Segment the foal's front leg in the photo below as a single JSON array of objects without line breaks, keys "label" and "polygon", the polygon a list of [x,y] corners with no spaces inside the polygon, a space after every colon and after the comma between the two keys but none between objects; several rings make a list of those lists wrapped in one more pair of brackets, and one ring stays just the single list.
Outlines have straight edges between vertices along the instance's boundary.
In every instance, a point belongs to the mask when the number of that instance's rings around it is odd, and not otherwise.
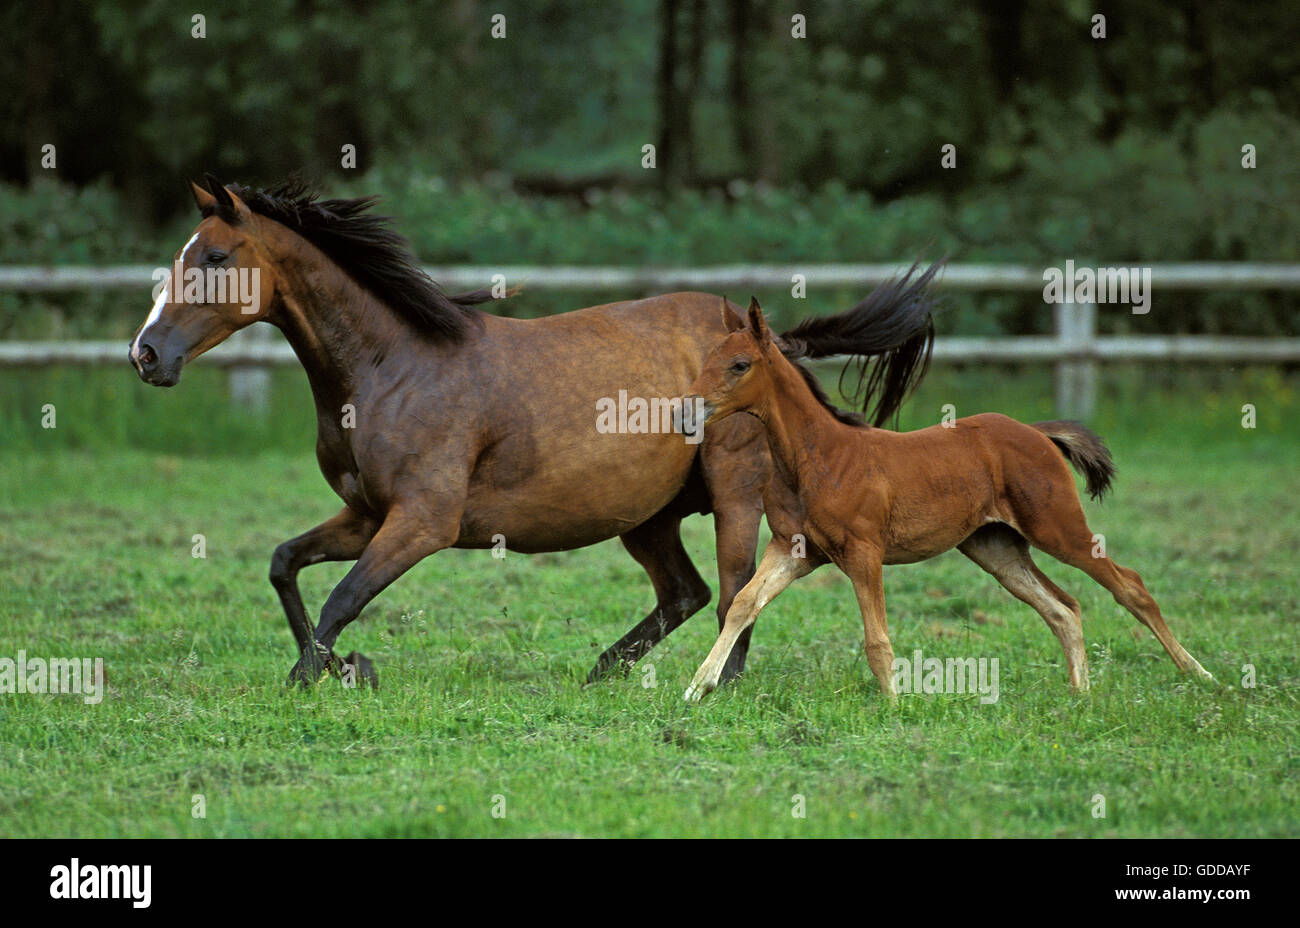
[{"label": "foal's front leg", "polygon": [[789,540],[773,537],[769,542],[754,576],[737,595],[727,613],[723,627],[710,653],[695,675],[683,698],[689,701],[697,701],[717,687],[724,667],[735,643],[743,631],[753,624],[759,612],[794,580],[812,571],[820,562],[804,557],[795,557],[792,553],[794,547]]}]

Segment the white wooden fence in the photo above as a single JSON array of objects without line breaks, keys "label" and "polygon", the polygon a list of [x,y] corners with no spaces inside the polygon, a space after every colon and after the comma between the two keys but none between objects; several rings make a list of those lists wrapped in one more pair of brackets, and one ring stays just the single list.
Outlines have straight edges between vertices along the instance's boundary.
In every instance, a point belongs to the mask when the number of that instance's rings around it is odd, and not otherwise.
[{"label": "white wooden fence", "polygon": [[[1300,338],[1258,338],[1194,336],[1097,336],[1095,303],[1054,305],[1054,336],[938,339],[934,355],[935,363],[1044,362],[1055,363],[1057,414],[1086,419],[1094,410],[1098,364],[1107,361],[1247,362],[1268,363],[1300,361]],[[532,290],[609,290],[631,298],[642,293],[697,289],[728,293],[734,300],[745,297],[749,288],[787,288],[800,276],[809,288],[850,287],[865,290],[897,275],[899,265],[739,265],[693,268],[427,266],[429,274],[451,292],[488,286],[495,277]],[[1170,290],[1300,290],[1300,264],[1197,263],[1151,265],[1152,311],[1167,309]],[[297,363],[287,343],[269,338],[269,326],[250,326],[204,357],[204,362],[229,368],[232,398],[242,404],[264,408],[269,394],[269,365]],[[90,289],[130,289],[146,294],[152,285],[151,266],[112,267],[0,267],[0,290],[59,291]],[[126,342],[87,341],[83,342],[0,342],[0,367],[70,364],[126,364]],[[951,264],[944,268],[939,287],[956,290],[1040,291],[1044,288],[1043,268],[1024,265]],[[1112,310],[1127,313],[1130,307],[1115,304]]]}]

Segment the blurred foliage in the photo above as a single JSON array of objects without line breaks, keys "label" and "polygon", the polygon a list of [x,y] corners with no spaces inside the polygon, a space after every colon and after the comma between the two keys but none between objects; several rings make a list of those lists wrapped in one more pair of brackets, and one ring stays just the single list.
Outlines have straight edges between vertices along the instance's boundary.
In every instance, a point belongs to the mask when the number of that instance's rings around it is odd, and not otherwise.
[{"label": "blurred foliage", "polygon": [[[639,0],[602,6],[571,0],[525,3],[240,0],[206,12],[206,39],[191,38],[193,7],[159,0],[132,3],[52,1],[0,11],[0,113],[9,131],[0,140],[0,263],[162,263],[195,221],[184,181],[209,169],[226,179],[263,184],[300,169],[330,195],[379,193],[422,258],[430,262],[682,264],[909,260],[923,252],[961,260],[1118,265],[1152,261],[1297,260],[1295,205],[1300,188],[1300,59],[1288,4],[1140,0],[1107,12],[1106,39],[1091,38],[1093,6],[1072,0],[945,3],[838,2],[808,8],[808,38],[791,38],[790,10],[772,0]],[[1195,293],[1158,303],[1150,317],[1103,313],[1103,330],[1279,333],[1300,331],[1298,300],[1289,294]],[[0,295],[0,337],[58,337],[131,327],[143,304],[118,294]],[[1032,294],[953,295],[961,332],[1043,331],[1049,314]],[[506,311],[552,311],[614,297],[601,294],[535,294]],[[40,146],[58,143],[58,170],[39,168]],[[642,144],[660,145],[658,170],[641,168]],[[357,170],[339,165],[344,144],[357,146]],[[507,37],[491,38],[491,17],[506,14]],[[956,145],[956,168],[940,167],[940,148]],[[1244,144],[1256,146],[1258,167],[1241,167]]]},{"label": "blurred foliage", "polygon": [[[229,456],[279,451],[298,454],[311,447],[316,435],[315,407],[304,372],[295,366],[273,369],[268,408],[260,412],[231,403],[226,372],[199,361],[185,372],[180,386],[169,390],[144,388],[128,365],[94,368],[54,367],[37,370],[0,370],[0,450],[32,451],[138,449],[168,454]],[[1221,445],[1230,434],[1250,440],[1236,452],[1284,460],[1297,439],[1291,424],[1300,410],[1300,378],[1271,365],[1195,366],[1159,363],[1123,363],[1109,366],[1100,386],[1097,415],[1090,424],[1111,441],[1119,434],[1175,448]],[[1046,363],[1016,364],[936,365],[900,413],[899,429],[910,430],[934,424],[951,402],[964,414],[994,409],[1030,421],[1052,418],[1052,368]],[[821,380],[837,403],[849,405],[839,392],[836,365],[820,366]],[[1258,409],[1258,430],[1241,429],[1242,407],[1247,402]],[[47,402],[57,407],[57,429],[42,427]]]}]

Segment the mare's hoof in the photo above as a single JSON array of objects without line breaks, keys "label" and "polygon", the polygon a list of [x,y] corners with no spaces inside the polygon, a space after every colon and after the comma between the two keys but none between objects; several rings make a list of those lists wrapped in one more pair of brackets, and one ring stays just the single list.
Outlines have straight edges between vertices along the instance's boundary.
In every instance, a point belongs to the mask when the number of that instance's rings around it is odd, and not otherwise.
[{"label": "mare's hoof", "polygon": [[602,681],[617,672],[626,677],[630,671],[632,664],[627,660],[616,653],[606,651],[599,659],[588,675],[584,685],[590,685]]},{"label": "mare's hoof", "polygon": [[363,685],[367,685],[374,689],[378,689],[379,682],[377,672],[372,661],[356,650],[344,657],[341,667],[341,679],[345,686],[352,687]]},{"label": "mare's hoof", "polygon": [[305,687],[315,685],[329,675],[333,666],[338,664],[338,658],[318,643],[313,647],[303,651],[298,661],[291,670],[286,682],[287,686],[299,685]]}]

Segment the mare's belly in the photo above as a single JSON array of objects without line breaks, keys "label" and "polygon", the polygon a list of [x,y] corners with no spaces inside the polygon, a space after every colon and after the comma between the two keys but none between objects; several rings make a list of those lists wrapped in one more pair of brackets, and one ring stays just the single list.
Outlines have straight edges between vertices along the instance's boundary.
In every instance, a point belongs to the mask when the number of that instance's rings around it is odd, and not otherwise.
[{"label": "mare's belly", "polygon": [[503,482],[490,466],[477,472],[471,486],[457,547],[488,547],[503,541],[508,549],[524,552],[564,550],[589,545],[624,534],[657,513],[677,497],[689,479],[697,446],[685,444],[681,435],[602,434],[578,433],[569,447],[540,459],[529,472],[514,472],[512,482]]}]

